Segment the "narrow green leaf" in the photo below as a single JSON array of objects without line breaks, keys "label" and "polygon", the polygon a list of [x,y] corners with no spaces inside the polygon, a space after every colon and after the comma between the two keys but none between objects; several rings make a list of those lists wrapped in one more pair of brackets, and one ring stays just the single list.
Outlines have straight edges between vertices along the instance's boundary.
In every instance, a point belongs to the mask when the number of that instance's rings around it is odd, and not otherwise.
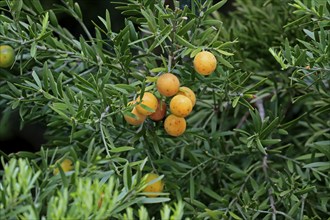
[{"label": "narrow green leaf", "polygon": [[132,45],[136,44],[140,42],[142,42],[146,40],[150,39],[154,37],[154,35],[150,35],[150,36],[145,37],[137,40],[129,43],[128,45]]},{"label": "narrow green leaf", "polygon": [[201,52],[203,48],[201,47],[199,47],[195,49],[191,52],[190,57],[191,58],[195,57],[198,52],[199,54],[200,50]]},{"label": "narrow green leaf", "polygon": [[58,94],[57,85],[53,76],[52,72],[51,71],[47,72],[50,74],[48,74],[50,86],[54,96],[57,97],[58,97]]},{"label": "narrow green leaf", "polygon": [[299,121],[308,114],[307,113],[306,111],[305,113],[304,113],[296,118],[286,123],[281,125],[280,127],[283,129],[287,129],[291,127],[291,126],[295,124]]},{"label": "narrow green leaf", "polygon": [[8,23],[12,23],[13,21],[11,19],[4,15],[0,15],[0,21],[1,21],[5,23],[5,22]]},{"label": "narrow green leaf", "polygon": [[209,196],[216,200],[220,202],[223,202],[223,198],[218,194],[211,189],[206,187],[202,187],[201,190]]},{"label": "narrow green leaf", "polygon": [[221,56],[219,56],[217,57],[220,63],[229,68],[234,68],[230,63]]},{"label": "narrow green leaf", "polygon": [[234,109],[237,105],[239,101],[240,97],[241,96],[236,96],[238,97],[235,97],[232,103],[232,106]]},{"label": "narrow green leaf", "polygon": [[40,89],[42,89],[42,85],[40,80],[36,72],[34,70],[32,73],[32,76]]},{"label": "narrow green leaf", "polygon": [[194,18],[192,19],[186,24],[179,29],[177,33],[180,37],[181,36],[185,34],[190,30],[191,30],[192,26],[195,24],[195,20],[197,19]]},{"label": "narrow green leaf", "polygon": [[217,10],[223,6],[227,1],[228,0],[222,0],[220,1],[206,10],[204,13],[205,17],[206,16],[211,13]]},{"label": "narrow green leaf", "polygon": [[265,155],[267,155],[266,151],[259,138],[256,138],[256,141],[255,139],[257,147],[259,151]]},{"label": "narrow green leaf", "polygon": [[233,212],[230,211],[229,213],[231,217],[232,217],[237,220],[242,220],[242,218],[241,218]]},{"label": "narrow green leaf", "polygon": [[35,1],[30,1],[30,4],[31,2],[35,10],[38,10],[36,11],[40,14],[44,12],[43,8],[39,0],[33,0]]},{"label": "narrow green leaf", "polygon": [[167,71],[167,68],[161,67],[156,67],[158,68],[154,68],[150,70],[151,72],[156,73],[163,72]]},{"label": "narrow green leaf", "polygon": [[279,117],[277,117],[264,129],[263,130],[260,134],[260,138],[263,139],[268,137],[271,132],[273,132],[276,127],[277,129],[277,127],[279,124]]},{"label": "narrow green leaf", "polygon": [[268,146],[276,144],[282,141],[280,140],[282,139],[263,139],[265,140],[261,140],[262,145],[264,145]]},{"label": "narrow green leaf", "polygon": [[41,32],[38,37],[39,40],[46,32],[48,26],[49,20],[49,14],[50,13],[46,12],[43,18],[42,24],[42,28]]},{"label": "narrow green leaf", "polygon": [[17,97],[21,97],[22,93],[22,91],[18,89],[15,85],[8,81],[7,80],[7,85],[8,85],[12,92],[14,92],[14,93]]},{"label": "narrow green leaf", "polygon": [[287,66],[284,62],[281,56],[281,51],[278,53],[275,52],[273,48],[269,48],[269,51],[279,64],[281,65],[282,69],[287,69]]},{"label": "narrow green leaf", "polygon": [[37,47],[35,40],[31,45],[30,54],[32,58],[36,58],[36,53],[37,49],[36,45]]},{"label": "narrow green leaf", "polygon": [[314,186],[310,186],[303,189],[299,190],[298,189],[295,193],[297,196],[299,195],[302,195],[315,190],[317,188]]},{"label": "narrow green leaf", "polygon": [[234,54],[220,49],[217,49],[215,50],[222,54],[226,56],[233,56]]},{"label": "narrow green leaf", "polygon": [[[158,198],[145,198],[141,199],[140,203],[141,202],[143,204],[148,204],[161,203],[170,201],[170,198],[160,197]],[[161,193],[156,193],[159,194]]]},{"label": "narrow green leaf", "polygon": [[267,80],[267,78],[263,78],[256,83],[252,84],[252,86],[246,88],[243,92],[244,94],[247,93],[254,91],[255,89],[263,85]]},{"label": "narrow green leaf", "polygon": [[82,19],[82,13],[79,5],[76,1],[74,4],[74,10],[77,15],[79,19]]},{"label": "narrow green leaf", "polygon": [[134,147],[124,146],[122,147],[118,147],[110,149],[110,152],[115,153],[119,153],[133,150],[135,149]]},{"label": "narrow green leaf", "polygon": [[70,117],[68,117],[66,113],[65,113],[61,110],[57,108],[57,107],[53,105],[49,105],[50,108],[56,112],[61,116],[67,121],[70,121],[71,120]]},{"label": "narrow green leaf", "polygon": [[124,167],[124,171],[123,175],[124,185],[127,190],[131,189],[132,183],[132,171],[130,165],[129,167],[129,163],[126,163]]},{"label": "narrow green leaf", "polygon": [[291,49],[289,43],[289,41],[286,37],[285,42],[285,51],[284,49],[285,53],[285,56],[286,60],[290,63],[292,63],[291,53]]},{"label": "narrow green leaf", "polygon": [[183,46],[193,49],[197,48],[192,44],[190,43],[186,40],[177,34],[175,34],[175,38],[178,42],[180,44]]},{"label": "narrow green leaf", "polygon": [[324,170],[329,170],[330,168],[330,162],[315,162],[313,163],[307,164],[302,167],[305,168],[318,168]]}]

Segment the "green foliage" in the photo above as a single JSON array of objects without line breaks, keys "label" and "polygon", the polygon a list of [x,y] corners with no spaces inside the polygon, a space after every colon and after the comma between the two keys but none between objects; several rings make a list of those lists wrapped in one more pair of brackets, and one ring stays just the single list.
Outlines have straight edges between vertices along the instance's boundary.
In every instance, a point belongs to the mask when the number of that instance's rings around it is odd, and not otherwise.
[{"label": "green foliage", "polygon": [[[214,5],[211,0],[174,1],[174,8],[164,5],[164,1],[136,0],[113,3],[126,17],[124,28],[117,33],[112,30],[111,15],[107,9],[99,15],[94,31],[87,28],[79,4],[68,0],[47,10],[39,1],[14,1],[0,0],[0,44],[10,44],[16,51],[16,62],[11,69],[0,69],[0,106],[6,121],[10,112],[18,112],[22,127],[27,123],[39,121],[47,125],[46,134],[47,141],[38,153],[22,152],[7,155],[1,151],[4,169],[1,174],[0,197],[1,216],[8,218],[36,219],[40,218],[59,219],[79,218],[84,219],[150,219],[154,217],[158,219],[324,219],[330,215],[330,150],[330,123],[328,115],[330,110],[329,33],[330,2],[325,0],[304,0],[266,1],[236,0],[235,11],[226,16],[216,11],[228,2],[223,0]],[[187,130],[181,137],[173,138],[165,133],[162,122],[154,122],[148,119],[139,127],[129,126],[122,117],[131,110],[127,103],[148,90],[160,97],[155,88],[156,77],[165,72],[172,72],[178,76],[182,85],[190,87],[196,93],[197,101],[192,113],[187,118]],[[202,50],[211,51],[219,61],[216,71],[207,78],[195,73],[192,63],[193,57]],[[165,192],[155,198],[149,198],[141,191],[145,186],[143,175],[149,172],[159,173],[165,182]],[[84,32],[77,38],[59,24],[57,16],[64,11],[78,22]],[[74,161],[74,170],[65,173],[55,161],[66,158]],[[52,174],[55,167],[60,169],[59,175]]]},{"label": "green foliage", "polygon": [[[131,181],[133,182],[132,187],[120,189],[118,179],[109,172],[97,173],[93,175],[81,177],[78,168],[80,164],[76,162],[76,172],[72,172],[51,177],[49,180],[44,178],[49,176],[48,173],[42,174],[40,170],[30,165],[28,160],[20,158],[21,159],[11,159],[8,163],[4,164],[4,172],[0,186],[2,190],[0,208],[1,206],[1,217],[8,218],[17,217],[21,219],[39,219],[42,217],[49,219],[70,219],[74,218],[83,219],[103,219],[109,217],[116,219],[133,219],[134,212],[131,207],[137,204],[141,205],[136,212],[140,217],[149,215],[146,209],[142,204],[155,202],[150,199],[139,195],[144,183],[138,175],[133,175]],[[171,207],[165,204],[161,210],[161,216],[166,216],[166,219],[176,219],[183,214],[183,203],[180,201]],[[166,198],[157,198],[159,202],[169,200]],[[41,205],[47,200],[47,208]],[[122,214],[122,210],[126,210],[128,214]]]}]

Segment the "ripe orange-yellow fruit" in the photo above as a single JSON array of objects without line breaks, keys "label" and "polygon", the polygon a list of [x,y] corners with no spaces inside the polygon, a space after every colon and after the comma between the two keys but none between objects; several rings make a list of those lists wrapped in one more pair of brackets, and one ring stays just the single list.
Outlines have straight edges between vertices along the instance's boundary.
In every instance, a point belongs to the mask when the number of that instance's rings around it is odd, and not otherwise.
[{"label": "ripe orange-yellow fruit", "polygon": [[0,67],[5,68],[10,67],[14,62],[15,58],[15,54],[14,50],[11,46],[7,45],[0,45]]},{"label": "ripe orange-yellow fruit", "polygon": [[174,74],[170,73],[166,73],[159,76],[156,83],[157,89],[159,93],[167,97],[170,97],[176,94],[179,90],[180,84],[179,80]]},{"label": "ripe orange-yellow fruit", "polygon": [[171,135],[176,137],[181,135],[185,132],[186,128],[186,122],[184,118],[175,116],[176,115],[171,114],[165,119],[164,124],[164,128],[167,134]]},{"label": "ripe orange-yellow fruit", "polygon": [[165,117],[166,113],[167,106],[165,102],[161,100],[158,100],[158,103],[156,111],[150,115],[149,114],[149,118],[153,120],[154,121],[159,121],[163,119]]},{"label": "ripe orange-yellow fruit", "polygon": [[[60,166],[64,172],[67,172],[73,170],[73,162],[69,159],[65,159],[61,162]],[[53,172],[54,175],[57,175],[59,173],[59,169],[57,168],[55,168]],[[56,163],[58,162],[57,160]]]},{"label": "ripe orange-yellow fruit", "polygon": [[[124,118],[126,121],[128,123],[135,126],[141,125],[145,120],[147,116],[142,114],[137,111],[136,107],[134,107],[131,112],[133,114],[137,117],[136,118],[132,117],[129,115],[125,114],[124,117]],[[135,101],[132,101],[127,104],[130,105],[131,105],[135,103]]]},{"label": "ripe orange-yellow fruit", "polygon": [[[151,197],[156,197],[160,194],[156,194],[162,192],[164,187],[164,184],[162,180],[159,180],[146,186],[143,190],[143,192],[148,193],[155,193],[153,194],[146,194],[146,196]],[[145,175],[146,180],[145,178],[147,184],[156,179],[160,176],[158,175],[153,173],[149,173]]]},{"label": "ripe orange-yellow fruit", "polygon": [[181,88],[180,86],[179,93],[178,91],[177,95],[181,94],[179,95],[183,95],[187,97],[191,100],[193,108],[196,102],[196,98],[195,94],[190,88],[183,86]]},{"label": "ripe orange-yellow fruit", "polygon": [[203,75],[209,75],[215,71],[217,65],[217,61],[214,55],[210,52],[206,51],[201,51],[203,52],[199,52],[195,57],[193,62],[195,70],[200,74]]},{"label": "ripe orange-yellow fruit", "polygon": [[142,101],[140,96],[135,100],[138,102],[142,102],[136,106],[137,111],[141,114],[145,115],[149,115],[153,113],[156,109],[158,104],[157,98],[151,93],[150,92],[146,92],[143,94]]},{"label": "ripe orange-yellow fruit", "polygon": [[191,100],[187,97],[179,94],[173,97],[170,102],[170,109],[171,113],[179,117],[185,117],[190,114],[190,113],[192,110],[192,104]]}]

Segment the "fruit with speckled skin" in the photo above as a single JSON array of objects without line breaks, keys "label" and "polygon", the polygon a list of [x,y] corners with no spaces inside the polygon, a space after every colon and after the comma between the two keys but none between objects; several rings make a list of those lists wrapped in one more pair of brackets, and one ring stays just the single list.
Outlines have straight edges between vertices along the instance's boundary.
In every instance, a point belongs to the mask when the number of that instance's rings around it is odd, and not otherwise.
[{"label": "fruit with speckled skin", "polygon": [[175,116],[176,115],[171,114],[165,119],[164,124],[164,128],[167,134],[168,134],[171,136],[177,137],[181,135],[185,132],[186,128],[186,122],[184,118]]},{"label": "fruit with speckled skin", "polygon": [[192,110],[192,104],[191,100],[187,97],[179,94],[173,97],[170,102],[170,109],[171,113],[179,117],[185,117],[189,115]]},{"label": "fruit with speckled skin", "polygon": [[158,103],[156,111],[150,115],[149,114],[149,118],[153,120],[154,121],[158,121],[162,120],[165,116],[166,114],[167,106],[165,102],[161,100],[158,100]]},{"label": "fruit with speckled skin", "polygon": [[158,92],[162,95],[168,97],[170,97],[176,94],[179,90],[180,84],[179,80],[174,74],[170,73],[167,73],[160,75],[157,80],[156,85]]},{"label": "fruit with speckled skin", "polygon": [[178,91],[177,95],[183,95],[187,97],[191,100],[192,104],[192,106],[193,108],[196,102],[196,96],[194,92],[189,88],[184,86],[183,86],[179,88],[179,93]]},{"label": "fruit with speckled skin", "polygon": [[[142,101],[140,96],[135,100],[138,102],[142,102],[136,106],[137,111],[141,114],[145,115],[149,115],[153,113],[156,109],[158,104],[157,98],[151,93],[150,92],[146,92],[143,94]],[[148,109],[144,108],[147,107]]]},{"label": "fruit with speckled skin", "polygon": [[203,52],[199,52],[195,57],[193,62],[196,72],[202,75],[209,75],[215,71],[217,65],[217,61],[214,55],[210,52],[206,51],[201,51]]},{"label": "fruit with speckled skin", "polygon": [[[159,180],[146,186],[143,190],[143,192],[148,193],[154,193],[152,194],[146,194],[146,196],[151,198],[159,196],[160,195],[156,193],[161,193],[163,191],[164,185],[163,181],[161,180]],[[158,178],[160,176],[154,173],[149,173],[145,175],[146,181],[146,183],[149,183],[154,180]]]},{"label": "fruit with speckled skin", "polygon": [[[137,117],[135,118],[129,115],[125,114],[124,117],[125,121],[129,124],[136,126],[141,125],[145,120],[147,116],[142,114],[137,111],[136,107],[134,107],[131,112],[133,114]],[[132,105],[136,102],[134,101],[132,101],[128,103],[128,105]]]}]

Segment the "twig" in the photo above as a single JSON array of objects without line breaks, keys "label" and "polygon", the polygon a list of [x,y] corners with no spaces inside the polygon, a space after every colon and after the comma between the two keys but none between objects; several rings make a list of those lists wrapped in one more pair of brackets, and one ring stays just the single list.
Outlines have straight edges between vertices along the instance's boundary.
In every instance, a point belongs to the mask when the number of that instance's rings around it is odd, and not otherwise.
[{"label": "twig", "polygon": [[265,117],[265,112],[264,108],[263,101],[262,99],[258,99],[256,102],[256,105],[258,109],[261,120],[263,121]]},{"label": "twig", "polygon": [[120,175],[120,173],[117,167],[112,159],[112,157],[110,153],[110,150],[109,150],[107,141],[103,131],[103,126],[102,122],[103,118],[105,118],[107,113],[109,112],[109,108],[111,107],[107,106],[105,110],[101,115],[99,122],[101,135],[102,140],[104,144],[105,149],[108,156],[111,161],[111,163],[113,166],[117,174]]},{"label": "twig", "polygon": [[[270,203],[270,206],[272,210],[272,219],[275,220],[276,220],[276,214],[278,213],[276,209],[275,202],[273,194],[273,189],[271,185],[270,188],[268,190],[268,195]],[[263,158],[262,165],[263,171],[267,182],[271,183],[268,173],[268,154],[265,154]],[[258,109],[261,120],[264,121],[265,117],[265,111],[262,98],[256,101],[256,105]]]},{"label": "twig", "polygon": [[237,129],[241,128],[244,123],[249,115],[249,114],[248,110],[243,116],[240,121],[237,125],[236,128]]},{"label": "twig", "polygon": [[[276,214],[278,213],[276,209],[275,203],[273,195],[273,189],[270,185],[270,188],[268,190],[268,195],[270,202],[270,206],[272,210],[272,219],[275,220],[276,218]],[[263,166],[263,171],[265,175],[266,180],[270,183],[268,172],[268,162],[267,164],[268,155],[266,155],[263,157],[262,168]]]}]

